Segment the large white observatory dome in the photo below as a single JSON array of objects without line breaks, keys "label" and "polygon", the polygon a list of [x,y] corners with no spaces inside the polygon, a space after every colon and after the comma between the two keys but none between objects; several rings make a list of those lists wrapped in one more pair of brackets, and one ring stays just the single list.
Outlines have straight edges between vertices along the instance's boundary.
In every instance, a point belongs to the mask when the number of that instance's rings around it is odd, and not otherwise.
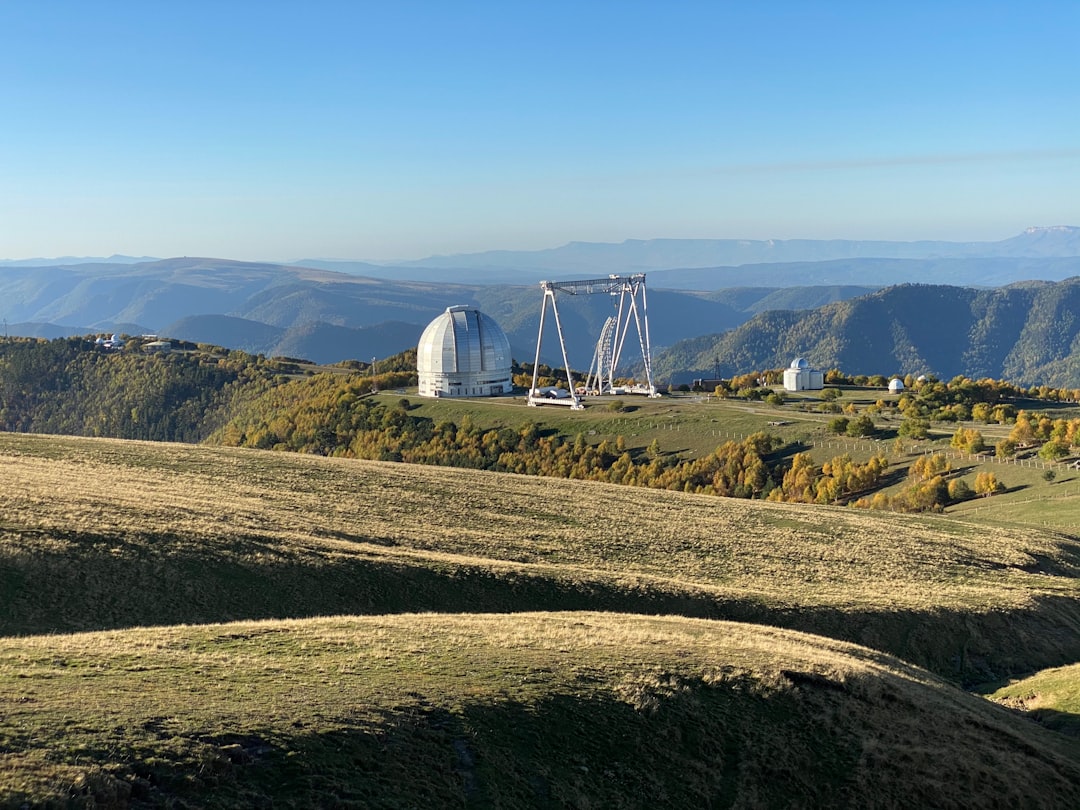
[{"label": "large white observatory dome", "polygon": [[512,392],[510,345],[504,332],[493,319],[471,306],[451,306],[426,327],[419,340],[417,359],[420,395],[431,397],[453,397],[486,396]]}]

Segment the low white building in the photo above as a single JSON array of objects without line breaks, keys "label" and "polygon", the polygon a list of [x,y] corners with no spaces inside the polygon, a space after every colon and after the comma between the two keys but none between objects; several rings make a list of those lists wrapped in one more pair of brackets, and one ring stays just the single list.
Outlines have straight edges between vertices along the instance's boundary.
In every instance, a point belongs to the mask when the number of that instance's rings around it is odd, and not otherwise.
[{"label": "low white building", "polygon": [[813,390],[820,390],[824,388],[824,376],[823,372],[813,369],[807,360],[801,357],[793,360],[790,365],[784,372],[784,389],[790,391]]}]

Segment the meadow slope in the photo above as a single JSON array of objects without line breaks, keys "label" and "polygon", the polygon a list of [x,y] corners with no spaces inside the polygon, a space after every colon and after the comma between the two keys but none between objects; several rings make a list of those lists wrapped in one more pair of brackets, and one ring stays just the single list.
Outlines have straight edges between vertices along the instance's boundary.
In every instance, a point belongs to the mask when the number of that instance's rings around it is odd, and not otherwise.
[{"label": "meadow slope", "polygon": [[813,807],[1066,808],[1080,805],[1080,766],[1073,742],[909,665],[861,647],[774,628],[679,618],[587,613],[468,616],[442,615],[312,619],[0,639],[0,803],[65,806],[282,807]]},{"label": "meadow slope", "polygon": [[563,480],[267,452],[0,433],[0,634],[13,635],[236,620],[427,611],[454,613],[544,610],[600,610],[734,619],[788,627],[861,643],[968,684],[1080,660],[1080,608],[1076,580],[1080,549],[1074,536],[937,517],[895,515],[837,508],[762,503]]}]

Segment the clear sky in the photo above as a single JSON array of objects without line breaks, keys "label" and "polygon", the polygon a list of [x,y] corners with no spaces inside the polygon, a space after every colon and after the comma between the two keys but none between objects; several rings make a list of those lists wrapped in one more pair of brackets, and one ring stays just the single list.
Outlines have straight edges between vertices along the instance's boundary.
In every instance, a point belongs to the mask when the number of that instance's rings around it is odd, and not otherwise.
[{"label": "clear sky", "polygon": [[1080,224],[1080,1],[1057,2],[828,2],[637,2],[630,0],[291,2],[228,0],[5,0],[0,3],[0,258],[71,255],[198,255],[257,260],[316,258],[390,259],[500,248],[534,249],[568,242],[667,237],[760,238],[1002,239],[1030,225]]}]

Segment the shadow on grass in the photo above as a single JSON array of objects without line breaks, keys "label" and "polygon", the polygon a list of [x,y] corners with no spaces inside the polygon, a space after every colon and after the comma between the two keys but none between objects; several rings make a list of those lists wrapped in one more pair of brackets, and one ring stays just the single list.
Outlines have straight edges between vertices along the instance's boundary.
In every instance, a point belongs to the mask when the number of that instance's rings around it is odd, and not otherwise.
[{"label": "shadow on grass", "polygon": [[803,806],[835,806],[845,796],[862,747],[851,728],[840,734],[822,734],[820,724],[845,698],[825,690],[762,690],[751,677],[733,678],[718,685],[662,672],[625,701],[610,693],[607,682],[582,686],[573,693],[549,692],[530,700],[512,687],[503,695],[449,709],[441,695],[410,693],[390,708],[364,708],[359,717],[347,705],[333,718],[297,718],[288,726],[227,733],[200,733],[171,720],[149,723],[130,731],[128,748],[80,746],[77,763],[87,769],[70,796],[100,805],[292,807],[722,807],[735,805],[741,795],[768,795],[772,805],[798,795]]},{"label": "shadow on grass", "polygon": [[841,684],[809,673],[788,673],[783,682],[766,685],[750,674],[712,680],[659,671],[614,692],[612,680],[584,684],[572,676],[531,697],[511,687],[496,695],[454,706],[442,694],[409,692],[389,699],[394,705],[357,712],[345,705],[335,717],[282,717],[277,726],[205,734],[172,719],[130,730],[124,746],[81,747],[75,764],[84,770],[71,787],[67,806],[272,807],[592,807],[637,808],[729,807],[1006,806],[1075,807],[1080,798],[1080,766],[1065,759],[1035,730],[971,697],[971,704],[946,706],[930,699],[931,687],[887,673]]},{"label": "shadow on grass", "polygon": [[1025,715],[1044,727],[1075,738],[1080,738],[1080,714],[1066,712],[1044,708],[1028,711]]},{"label": "shadow on grass", "polygon": [[[377,559],[301,549],[292,554],[250,537],[204,551],[171,538],[127,540],[84,536],[78,553],[44,544],[27,553],[0,558],[0,635],[57,633],[145,626],[342,615],[373,615],[411,612],[476,613],[539,611],[603,611],[718,619],[773,625],[855,642],[899,657],[966,685],[1080,660],[1080,602],[1068,597],[1036,596],[1031,608],[973,612],[936,607],[926,611],[856,610],[771,604],[758,598],[721,596],[672,583],[608,581],[595,574],[439,562]],[[1058,560],[1035,560],[1034,569],[1056,574],[1073,574]],[[1080,566],[1080,550],[1071,561]]]}]

